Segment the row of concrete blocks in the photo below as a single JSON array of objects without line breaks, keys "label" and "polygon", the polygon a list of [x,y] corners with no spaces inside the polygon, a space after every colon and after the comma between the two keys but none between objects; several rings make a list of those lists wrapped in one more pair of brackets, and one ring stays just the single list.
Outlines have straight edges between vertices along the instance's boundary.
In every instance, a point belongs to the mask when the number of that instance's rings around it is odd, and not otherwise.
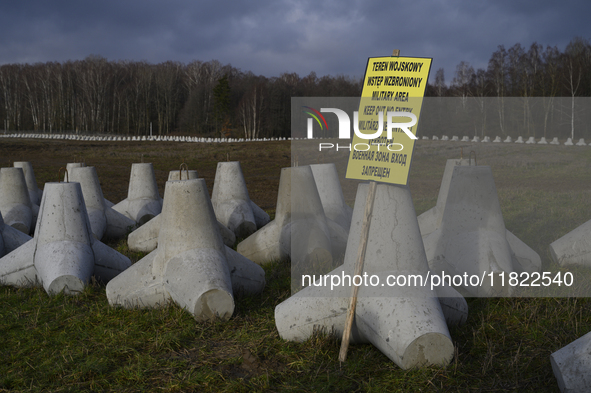
[{"label": "row of concrete blocks", "polygon": [[[425,274],[426,270],[416,268],[425,265],[415,259],[426,261],[430,272],[454,274],[489,272],[539,272],[541,264],[540,256],[505,228],[490,168],[470,166],[468,160],[448,160],[436,206],[417,218],[411,215],[405,219],[400,212],[414,211],[408,190],[398,187],[381,185],[378,189],[377,204],[375,208],[382,213],[374,220],[369,237],[366,272],[380,277],[382,283],[387,274]],[[452,287],[439,286],[435,294],[423,293],[417,288],[362,288],[351,342],[371,342],[402,368],[415,367],[421,363],[445,363],[451,358],[449,337],[442,320],[449,324],[457,324],[465,321],[467,314],[467,303]],[[348,300],[348,289],[339,286],[330,291],[321,279],[276,307],[276,324],[282,338],[302,342],[320,328],[342,334]],[[306,256],[300,252],[299,258],[326,256],[331,248],[327,246],[330,230],[325,229],[324,246],[318,239],[323,231],[313,229],[323,226],[313,222],[319,215],[318,202],[308,197],[304,205],[295,205],[303,196],[292,193],[289,215],[283,214],[285,197],[278,199],[278,218],[289,216],[291,221],[283,224],[283,230],[291,231],[290,242],[308,246]],[[331,277],[352,273],[354,258],[359,240],[363,204],[356,203],[344,264],[328,273]],[[285,246],[280,248],[282,230],[275,229],[275,241],[259,241],[260,247],[249,247],[255,243],[248,241],[239,245],[239,250],[244,253],[260,254],[264,250],[267,259],[277,258],[283,252],[290,255],[294,264],[295,249]],[[282,171],[282,184],[290,171],[291,190],[305,190],[305,195],[313,194],[309,175],[304,168],[292,168]],[[494,287],[483,285],[472,294],[489,296],[510,295],[510,287],[497,292]],[[299,231],[294,235],[294,217],[306,223],[310,235],[304,235]],[[361,186],[356,201],[363,201],[365,197],[365,186]],[[422,238],[424,247],[417,241],[416,228]],[[405,334],[395,333],[401,325]],[[425,334],[424,324],[433,330]],[[404,229],[404,233],[395,233],[396,228]],[[583,357],[577,361],[587,362],[588,358]],[[303,236],[305,241],[297,241],[298,236]],[[437,298],[441,313],[436,310]],[[416,314],[428,316],[421,320]],[[255,238],[271,231],[263,231]],[[267,244],[275,244],[271,251]]]},{"label": "row of concrete blocks", "polygon": [[[490,167],[466,167],[470,173],[451,173],[454,167],[468,164],[467,160],[449,163],[446,180],[458,193],[449,198],[450,204],[446,204],[447,192],[443,191],[439,210],[430,212],[421,218],[424,228],[420,228],[407,187],[379,185],[376,197],[375,212],[371,224],[364,272],[378,276],[383,283],[389,274],[418,274],[423,276],[441,266],[432,262],[441,261],[447,252],[450,266],[457,254],[466,254],[450,273],[466,268],[474,270],[472,263],[475,258],[481,262],[476,268],[492,271],[540,270],[540,257],[504,228]],[[362,288],[351,342],[371,342],[401,367],[407,368],[425,364],[440,364],[448,362],[454,353],[446,324],[459,324],[466,320],[468,309],[464,298],[453,287],[443,285],[433,292],[422,287],[406,288],[386,287]],[[315,181],[316,177],[312,166],[282,169],[275,221],[238,245],[238,251],[260,264],[286,257],[291,257],[292,267],[311,265],[313,271],[318,261],[324,261],[324,266],[331,266],[331,258],[335,252],[333,241],[345,245],[345,263],[327,274],[332,277],[352,273],[360,235],[363,216],[366,184],[359,187],[348,240],[343,243],[333,219],[328,221],[323,213],[324,207],[315,185],[325,181]],[[316,282],[276,307],[276,324],[282,338],[303,342],[319,327],[341,334],[348,303],[348,289],[339,286],[335,291]],[[467,216],[472,226],[459,231],[457,225],[440,225],[459,215]],[[461,190],[484,187],[480,195],[464,195]],[[479,229],[483,217],[493,216],[492,224]],[[474,199],[481,199],[468,210],[461,211]],[[497,198],[496,209],[490,212],[491,199]],[[489,294],[492,288],[484,286],[479,294]],[[425,251],[422,239],[433,245]],[[448,244],[442,253],[436,246],[440,244]],[[339,201],[343,195],[331,197],[333,201]],[[465,236],[477,236],[475,243]],[[298,278],[304,270],[296,270]]]},{"label": "row of concrete blocks", "polygon": [[[162,206],[162,199],[159,195],[152,165],[148,163],[132,164],[128,194],[126,199],[116,204],[105,199],[94,167],[86,167],[81,163],[72,163],[67,165],[64,181],[70,180],[80,182],[90,220],[92,233],[99,240],[104,237],[117,238],[123,237],[138,224],[142,225],[160,213]],[[237,236],[246,237],[270,221],[268,214],[250,200],[242,172],[238,162],[219,163],[212,198],[216,213],[220,220],[219,226],[226,244],[232,246]],[[1,168],[0,173],[0,211],[8,225],[16,228],[26,234],[32,233],[37,219],[38,207],[42,192],[38,189],[31,164],[27,162],[16,162],[14,168]],[[179,179],[179,171],[170,171],[169,180]],[[186,172],[189,178],[198,178],[195,170]]]},{"label": "row of concrete blocks", "polygon": [[[428,270],[441,274],[445,271],[451,274],[490,272],[539,271],[542,264],[538,254],[505,229],[490,167],[470,166],[468,160],[448,160],[437,203],[433,209],[416,218],[408,190],[402,187],[380,185],[375,209],[382,212],[390,212],[391,217],[382,215],[373,222],[365,272],[377,275],[383,280],[390,273],[425,274]],[[328,274],[339,276],[351,271],[359,239],[363,205],[357,202],[351,232],[346,236],[351,220],[351,212],[344,201],[334,166],[314,165],[309,167],[282,169],[275,220],[238,245],[239,252],[250,257],[258,263],[289,257],[297,265],[298,261],[327,260],[345,250],[345,263]],[[420,288],[362,288],[351,342],[371,342],[403,369],[425,364],[441,364],[450,361],[453,349],[446,324],[459,324],[466,320],[468,309],[464,298],[450,286],[440,286],[434,294]],[[329,292],[327,287],[311,285],[276,307],[276,322],[279,333],[284,339],[303,341],[319,328],[329,329],[339,334],[344,323],[348,294],[345,286]],[[476,295],[510,295],[511,286],[499,293],[491,286],[477,287]],[[158,220],[153,222],[152,248],[160,241]],[[366,191],[363,185],[358,192],[357,201],[364,201]],[[143,272],[143,277],[155,277],[153,266],[149,273]],[[116,292],[130,288],[128,279]],[[155,302],[161,301],[160,292],[154,290]],[[417,228],[425,248],[418,241]],[[154,286],[140,279],[144,287]],[[405,256],[392,261],[391,255]],[[149,257],[144,266],[151,266]],[[477,223],[486,222],[484,228]],[[391,310],[384,319],[385,311]],[[475,288],[465,287],[469,292]]]},{"label": "row of concrete blocks", "polygon": [[[359,341],[370,340],[368,341],[373,342],[379,347],[393,360],[398,363],[402,367],[406,368],[417,364],[412,360],[414,356],[410,356],[409,354],[417,351],[417,347],[409,344],[409,346],[402,348],[405,350],[402,352],[400,352],[400,348],[391,349],[393,347],[383,343],[384,336],[380,334],[385,332],[382,332],[375,337],[367,332],[375,332],[381,329],[387,328],[387,326],[382,326],[379,324],[383,323],[378,321],[373,321],[371,316],[373,315],[371,311],[376,304],[374,300],[375,296],[384,298],[384,293],[371,294],[372,299],[369,301],[361,300],[360,314],[358,315],[359,321],[360,327],[361,325],[361,330],[357,332],[354,336],[353,340],[357,339]],[[149,258],[142,264],[144,268],[147,266],[151,267],[144,272],[140,270],[139,276],[141,277],[136,280],[142,283],[141,287],[143,288],[147,286],[152,297],[149,296],[145,299],[141,296],[137,296],[134,298],[133,296],[121,296],[122,290],[129,290],[132,286],[130,288],[129,282],[130,280],[121,279],[124,284],[123,286],[118,288],[116,285],[112,284],[109,284],[111,288],[117,288],[117,289],[113,292],[117,294],[116,297],[119,300],[114,300],[113,303],[123,302],[127,302],[130,304],[134,304],[133,298],[138,302],[141,298],[141,303],[150,305],[147,299],[152,299],[156,302],[160,302],[166,299],[163,293],[176,293],[173,289],[171,292],[170,288],[166,288],[164,281],[168,284],[170,280],[163,280],[164,275],[163,272],[164,271],[163,266],[163,262],[161,261],[165,261],[168,259],[166,257],[162,256],[159,258],[157,256],[163,253],[156,253],[153,257]],[[464,306],[465,302],[461,303],[460,299],[463,300],[460,295],[454,294],[451,296],[442,298],[445,299],[452,299],[451,306],[448,303],[447,308],[443,306],[445,302],[442,303],[440,297],[440,307],[442,307],[448,311],[446,316],[450,315],[450,309],[453,311],[451,315],[456,315],[456,321],[458,314],[460,319],[465,318],[465,314],[467,311],[467,307]],[[306,220],[306,215],[302,210],[302,207],[310,206],[309,200],[304,204],[299,206],[295,206],[295,211],[293,205],[288,209],[279,209],[280,201],[284,202],[285,205],[285,194],[283,197],[278,199],[278,217],[281,218],[281,216],[285,217],[285,214],[281,213],[281,211],[291,210],[289,216]],[[212,316],[206,316],[208,315],[203,313],[203,309],[199,309],[199,310],[195,308],[195,303],[190,303],[183,299],[183,296],[177,294],[175,300],[173,296],[173,299],[181,304],[190,310],[192,306],[192,312],[196,315],[201,315],[201,316],[205,315],[206,318]],[[223,302],[223,299],[230,299],[227,295],[227,290],[225,291],[218,292],[213,292],[218,294],[214,296],[213,295],[211,300],[212,304],[224,304],[228,305],[231,303],[228,301]],[[277,318],[278,328],[280,330],[280,334],[284,335],[286,334],[282,334],[282,330],[280,326],[281,321],[289,321],[289,316],[295,316],[300,317],[300,313],[293,313],[293,307],[287,307],[287,315],[281,315],[280,314],[280,318]],[[427,354],[428,359],[425,361],[429,362],[440,363],[440,360],[446,358],[445,351],[440,352],[436,351],[432,353]],[[310,178],[309,174],[308,176],[302,175],[307,172],[300,170],[296,171],[301,173],[300,175],[295,177],[300,179],[299,182],[296,180],[296,190],[302,190],[306,189],[305,184],[311,184],[310,181],[302,181],[305,177]],[[386,303],[388,308],[392,303],[390,297],[392,294],[391,292],[385,295],[386,299],[382,299],[382,302],[379,302],[379,306],[381,309]],[[437,334],[431,335],[435,342],[443,343],[445,344],[445,340],[441,341],[441,331]],[[317,209],[311,209],[313,212],[313,216],[319,217],[319,213],[323,208],[321,207],[320,209],[316,208]],[[429,341],[426,337],[424,337],[418,341],[420,344],[419,348]],[[322,313],[326,310],[322,307],[318,307],[317,302],[313,308],[313,309]],[[178,276],[178,272],[175,268],[171,268],[171,272],[167,275],[175,278],[175,271]],[[228,314],[228,312],[224,313],[217,310],[214,315],[231,315],[231,313]],[[396,197],[392,199],[394,200],[388,203],[389,207],[393,201],[397,201],[404,198],[400,197]],[[434,217],[439,216],[440,218],[443,217],[443,214],[429,214],[428,216]],[[424,360],[425,354],[421,352],[417,357]],[[154,261],[158,259],[160,263],[158,267],[154,267]],[[289,324],[291,331],[294,326],[297,326],[297,322]],[[152,278],[152,282],[146,282],[145,277]],[[449,189],[449,186],[447,187],[442,183],[442,190]],[[310,289],[307,291],[313,293],[315,288],[309,286]],[[338,274],[343,271],[341,266],[340,270],[332,273]],[[308,192],[305,192],[305,194],[313,194],[308,186]],[[322,320],[331,322],[327,319],[324,313]],[[429,319],[429,321],[424,321],[421,323],[432,323],[432,319]],[[393,271],[400,272],[400,265]],[[280,305],[276,311],[276,313],[278,312],[281,314],[281,310]],[[400,222],[400,217],[394,217],[396,221]],[[490,194],[489,190],[484,190],[486,195]],[[312,222],[311,217],[307,217],[308,222]],[[521,258],[527,260],[531,265],[531,259]],[[423,296],[419,296],[423,301],[425,298],[424,293]],[[310,320],[309,314],[306,318],[306,322]],[[438,221],[431,219],[431,225],[436,221]],[[460,179],[468,177],[464,176],[459,176]],[[401,309],[400,304],[395,309]],[[340,198],[334,198],[334,197],[329,200],[335,200]],[[301,198],[297,196],[296,200],[301,200]],[[318,202],[311,204],[318,206]],[[307,300],[303,302],[309,306]],[[403,225],[402,228],[408,227],[408,225]],[[160,280],[156,280],[155,277],[160,277]],[[341,302],[347,298],[342,297]],[[309,329],[311,324],[306,324]],[[334,302],[330,301],[330,302],[334,307]],[[211,310],[210,305],[206,309]],[[342,312],[340,316],[342,318],[344,314]],[[425,220],[429,223],[429,219],[423,219]],[[296,340],[300,338],[299,336],[296,336]],[[136,277],[139,273],[136,270]],[[330,249],[330,253],[335,250]],[[318,253],[316,252],[312,254],[318,255]],[[226,293],[226,295],[219,295],[223,293]],[[413,300],[415,296],[410,296]],[[209,304],[207,299],[205,304]],[[400,313],[397,313],[398,317],[400,317]],[[400,321],[396,321],[396,323],[400,324]],[[409,195],[408,196],[407,200],[410,200]],[[438,200],[438,205],[440,205],[439,201],[440,197]],[[412,202],[410,202],[410,206],[412,207]],[[440,220],[446,222],[449,220],[444,220]],[[386,233],[388,232],[388,228],[386,228]],[[305,293],[304,291],[300,292],[301,294]],[[300,307],[302,302],[300,298]],[[334,328],[334,324],[332,324],[331,327]],[[386,339],[386,342],[389,342],[389,339]],[[289,340],[289,333],[287,333],[288,338]],[[443,352],[444,356],[445,357],[441,357]],[[281,219],[285,222],[285,218]],[[416,303],[412,308],[416,307]],[[363,315],[365,315],[365,319],[363,319]],[[416,321],[412,323],[420,323]],[[224,276],[222,271],[221,276]],[[397,340],[400,341],[400,336]],[[446,177],[444,174],[444,181]],[[282,175],[282,182],[284,178]],[[431,307],[433,304],[431,300]],[[363,314],[364,312],[370,314]],[[447,290],[442,288],[443,291]],[[203,300],[199,303],[202,304]],[[455,167],[457,163],[453,165]],[[167,190],[168,188],[168,182],[167,184]],[[408,208],[403,210],[409,210]],[[174,222],[178,222],[175,219]],[[521,263],[523,269],[523,263]],[[111,296],[110,300],[111,302],[111,298],[114,296]],[[413,303],[410,300],[409,303]],[[334,314],[333,317],[337,317]],[[325,327],[329,327],[326,324]],[[434,345],[433,343],[428,345]],[[410,351],[408,355],[407,351]],[[371,260],[374,261],[373,257]],[[175,266],[174,262],[172,265]],[[339,294],[342,295],[347,295],[345,294]],[[456,187],[451,187],[455,189]],[[440,196],[442,195],[440,191]],[[447,210],[452,210],[451,208]],[[314,238],[317,234],[316,232]],[[299,295],[300,297],[304,295]],[[296,303],[298,301],[294,300]],[[179,264],[182,265],[182,262]],[[450,289],[453,291],[453,289],[449,288]],[[376,326],[377,323],[379,326]],[[492,175],[490,178],[492,179]],[[494,194],[496,195],[496,191]],[[359,219],[357,222],[359,223]],[[220,274],[216,275],[220,276]],[[184,297],[186,299],[187,296]],[[365,330],[365,334],[363,333]],[[291,337],[292,339],[295,337]],[[354,249],[355,247],[351,248]],[[447,167],[446,170],[447,173]],[[469,198],[472,199],[472,197]],[[414,214],[414,208],[413,211]],[[346,248],[349,249],[349,247]],[[445,336],[445,334],[442,335]],[[341,206],[342,208],[342,203]],[[451,214],[454,215],[456,214]],[[416,216],[415,219],[416,221]],[[426,231],[421,231],[424,232]],[[441,231],[444,232],[446,231]],[[501,260],[502,262],[502,257]],[[518,261],[519,263],[519,258]],[[412,271],[415,272],[417,271]],[[377,272],[380,273],[382,272]],[[300,329],[301,331],[301,326]],[[406,339],[409,337],[405,338]]]},{"label": "row of concrete blocks", "polygon": [[[98,240],[104,237],[121,238],[137,225],[141,225],[160,213],[162,206],[162,199],[159,194],[152,165],[148,163],[132,164],[128,194],[126,199],[116,204],[104,199],[95,169],[82,163],[68,163],[66,169],[64,180],[80,182],[90,218],[93,233]],[[247,236],[269,221],[269,215],[249,200],[239,162],[219,163],[214,186],[214,194],[213,198],[217,213],[223,222],[220,226],[227,244],[233,245],[236,236]],[[0,212],[5,218],[5,222],[27,234],[33,233],[42,192],[38,188],[30,162],[14,162],[14,168],[1,168],[0,173]],[[168,179],[178,178],[178,171],[172,171]],[[196,178],[196,171],[190,171],[192,178]],[[248,209],[243,208],[243,204],[249,204]]]},{"label": "row of concrete blocks", "polygon": [[0,137],[11,138],[42,139],[74,140],[85,141],[141,141],[186,142],[213,143],[257,142],[264,141],[280,141],[291,140],[291,138],[282,137],[276,138],[255,138],[251,139],[243,138],[219,138],[188,136],[148,136],[144,135],[140,136],[103,136],[91,135],[69,134],[54,134],[32,133],[14,133],[10,134],[2,134]]},{"label": "row of concrete blocks", "polygon": [[[546,144],[559,145],[560,143],[557,137],[554,137],[552,141],[548,142],[545,137],[541,137],[537,143],[534,137],[529,137],[527,141],[523,141],[523,137],[519,136],[515,141],[509,136],[503,141],[498,135],[492,142],[497,143],[503,142],[508,143],[542,144]],[[490,137],[486,136],[482,138],[475,136],[470,140],[469,136],[465,136],[460,140],[458,136],[454,136],[450,139],[448,136],[444,135],[440,138],[437,136],[433,136],[431,140],[453,141],[470,142],[479,143],[477,142],[486,143],[491,142],[491,141]],[[587,145],[584,140],[584,138],[580,138],[576,145],[579,146],[585,146]],[[567,138],[567,139],[564,145],[569,146],[574,144],[571,138]],[[422,140],[429,140],[429,137],[423,135]]]},{"label": "row of concrete blocks", "polygon": [[[234,311],[233,293],[260,293],[265,285],[263,269],[224,245],[204,179],[181,180],[166,183],[167,192],[159,223],[160,229],[158,249],[131,267],[129,259],[104,245],[92,235],[90,216],[86,209],[81,184],[77,182],[47,183],[43,197],[39,222],[33,239],[23,234],[15,238],[15,228],[3,226],[6,233],[9,254],[0,259],[0,278],[4,283],[17,286],[41,283],[50,295],[62,291],[69,294],[79,293],[92,275],[107,284],[107,294],[110,303],[128,306],[152,306],[172,300],[188,310],[198,320],[230,317]],[[92,171],[96,179],[94,167],[79,167],[71,171]],[[111,282],[115,276],[125,270],[126,275]],[[171,177],[179,173],[175,171]]]}]

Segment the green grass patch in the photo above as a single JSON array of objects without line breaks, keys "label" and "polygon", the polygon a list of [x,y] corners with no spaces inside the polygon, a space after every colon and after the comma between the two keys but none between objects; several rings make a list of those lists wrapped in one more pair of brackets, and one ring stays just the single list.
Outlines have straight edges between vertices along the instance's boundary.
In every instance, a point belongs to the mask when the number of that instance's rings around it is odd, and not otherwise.
[{"label": "green grass patch", "polygon": [[[125,309],[109,306],[103,285],[94,282],[75,298],[61,294],[50,298],[42,288],[0,288],[0,391],[152,391],[247,392],[286,391],[332,392],[339,391],[395,392],[522,391],[554,392],[558,390],[548,356],[591,330],[591,301],[587,298],[468,298],[470,313],[466,325],[449,329],[455,346],[455,357],[449,365],[403,371],[371,345],[351,345],[346,363],[338,363],[339,338],[322,331],[302,343],[284,342],[277,333],[274,317],[275,306],[290,296],[290,265],[282,262],[265,266],[267,286],[261,295],[237,297],[234,316],[227,322],[196,323],[190,315],[172,303],[156,309]],[[435,206],[445,160],[475,150],[479,164],[492,166],[506,227],[541,255],[544,270],[561,271],[551,260],[548,245],[591,218],[588,200],[591,195],[591,148],[497,144],[447,143],[417,142],[409,183],[417,215]],[[153,161],[160,187],[169,173],[183,161],[205,178],[211,191],[217,161],[240,160],[252,199],[267,211],[274,212],[280,168],[289,165],[289,143],[227,145],[181,144],[103,144],[38,142],[0,144],[0,154],[15,160],[32,160],[39,183],[55,181],[59,167],[72,160],[74,151],[97,169],[105,197],[113,202],[125,199],[131,162]],[[106,243],[136,262],[146,255],[128,250],[125,240]]]}]

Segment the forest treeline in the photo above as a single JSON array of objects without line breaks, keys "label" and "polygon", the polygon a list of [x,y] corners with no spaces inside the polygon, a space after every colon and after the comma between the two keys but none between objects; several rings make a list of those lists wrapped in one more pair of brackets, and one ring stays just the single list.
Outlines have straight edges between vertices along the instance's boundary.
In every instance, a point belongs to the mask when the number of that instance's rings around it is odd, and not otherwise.
[{"label": "forest treeline", "polygon": [[[360,95],[362,84],[360,79],[342,75],[317,77],[314,72],[302,77],[295,73],[286,73],[270,78],[243,71],[215,60],[206,62],[196,61],[186,64],[172,61],[156,64],[139,61],[109,61],[103,57],[92,55],[83,60],[29,64],[7,64],[0,66],[0,117],[2,130],[64,132],[133,135],[164,135],[173,133],[254,138],[259,137],[287,137],[290,133],[290,115],[291,97],[354,97]],[[487,122],[496,124],[487,126],[505,135],[509,112],[500,99],[506,97],[543,97],[553,107],[552,97],[567,97],[572,99],[573,107],[569,117],[574,131],[575,121],[574,97],[591,97],[591,45],[585,38],[574,38],[562,52],[557,48],[534,43],[528,49],[516,44],[508,49],[501,46],[491,55],[487,69],[475,69],[464,61],[459,63],[450,82],[446,83],[444,69],[432,70],[426,96],[435,97],[457,97],[465,112],[484,113],[484,104],[494,97],[498,107],[488,119],[466,125],[477,133],[485,133]],[[533,110],[528,102],[519,109],[529,130],[534,122],[526,119]]]}]

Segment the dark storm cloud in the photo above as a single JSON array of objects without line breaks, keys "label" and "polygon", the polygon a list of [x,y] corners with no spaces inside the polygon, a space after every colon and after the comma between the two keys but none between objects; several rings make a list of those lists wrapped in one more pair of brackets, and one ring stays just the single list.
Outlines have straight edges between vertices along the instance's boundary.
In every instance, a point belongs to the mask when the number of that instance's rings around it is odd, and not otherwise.
[{"label": "dark storm cloud", "polygon": [[475,68],[486,68],[489,58],[500,44],[508,48],[519,42],[526,49],[534,42],[563,48],[575,36],[591,38],[590,30],[585,19],[591,5],[585,1],[514,1],[420,0],[402,2],[349,0],[316,2],[294,0],[224,1],[210,2],[189,0],[157,1],[136,0],[102,1],[36,1],[6,2],[0,14],[0,63],[61,61],[81,59],[91,54],[101,55],[111,60],[144,60],[155,63],[171,60],[187,63],[193,60],[207,61],[213,59],[256,74],[272,76],[287,72],[296,72],[302,76],[314,71],[319,75],[331,74],[362,75],[368,57],[390,55],[393,48],[401,49],[403,55],[434,58],[432,74],[439,68],[445,68],[447,82],[451,82],[457,63],[467,61]]}]

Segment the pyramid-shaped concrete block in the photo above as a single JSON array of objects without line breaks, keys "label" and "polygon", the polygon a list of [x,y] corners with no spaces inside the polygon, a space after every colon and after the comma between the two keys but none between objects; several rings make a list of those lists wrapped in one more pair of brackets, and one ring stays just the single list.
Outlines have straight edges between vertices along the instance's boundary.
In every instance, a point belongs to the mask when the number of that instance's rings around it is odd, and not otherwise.
[{"label": "pyramid-shaped concrete block", "polygon": [[334,221],[348,231],[350,226],[353,209],[346,204],[340,183],[336,167],[333,162],[328,164],[320,164],[310,165],[326,217]]},{"label": "pyramid-shaped concrete block", "polygon": [[239,162],[218,162],[211,199],[214,210],[219,221],[235,233],[236,237],[247,237],[257,231],[257,224],[240,164]]},{"label": "pyramid-shaped concrete block", "polygon": [[591,392],[591,332],[583,336],[555,352],[551,354],[550,358],[553,372],[557,380],[559,388],[561,392]]},{"label": "pyramid-shaped concrete block", "polygon": [[31,202],[29,192],[27,187],[23,169],[18,167],[0,168],[0,211],[6,224],[26,234],[30,234],[34,230],[39,208]]},{"label": "pyramid-shaped concrete block", "polygon": [[29,191],[30,199],[32,204],[39,205],[41,200],[42,195],[42,191],[38,187],[35,177],[32,165],[30,162],[22,161],[17,162],[13,162],[13,166],[18,168],[22,168],[24,173],[26,183]]},{"label": "pyramid-shaped concrete block", "polygon": [[95,238],[100,240],[104,237],[109,238],[121,238],[127,235],[136,225],[135,221],[107,206],[102,191],[95,167],[79,166],[71,168],[68,174],[70,181],[76,182],[80,183],[83,195],[89,218],[92,233]]},{"label": "pyramid-shaped concrete block", "polygon": [[69,181],[69,175],[75,167],[76,168],[86,167],[86,163],[82,162],[77,162],[75,163],[67,163],[65,169],[67,170],[65,171],[63,181],[65,182]]},{"label": "pyramid-shaped concrete block", "polygon": [[[417,220],[408,187],[379,184],[376,191],[374,207],[369,229],[363,274],[369,276],[368,284],[361,284],[352,330],[351,343],[371,343],[399,366],[404,369],[433,364],[447,364],[453,356],[454,349],[437,295],[429,286],[413,285],[404,286],[386,285],[389,277],[401,275],[405,277],[416,276],[427,277],[429,270],[421,240]],[[277,306],[275,310],[276,326],[281,338],[292,341],[304,341],[320,328],[342,335],[351,291],[351,283],[361,235],[361,230],[368,188],[367,184],[361,184],[358,189],[344,264],[330,272],[326,277],[342,279],[343,283],[331,288],[331,283],[322,284],[322,275],[313,277],[311,284]]]},{"label": "pyramid-shaped concrete block", "polygon": [[[183,307],[199,321],[210,320],[216,318],[227,319],[232,315],[234,308],[233,287],[238,287],[245,291],[261,290],[264,285],[264,271],[257,265],[228,252],[222,240],[204,179],[192,179],[179,181],[167,181],[166,186],[166,197],[160,219],[160,226],[157,248],[107,285],[107,296],[110,304],[128,307],[153,307],[171,300]],[[233,279],[232,273],[237,273]]]},{"label": "pyramid-shaped concrete block", "polygon": [[34,238],[0,259],[0,280],[9,285],[19,286],[40,283],[49,295],[63,291],[67,294],[76,294],[83,290],[92,275],[105,283],[131,265],[129,259],[95,239],[92,235],[87,213],[79,183],[46,183],[39,214],[39,219]]},{"label": "pyramid-shaped concrete block", "polygon": [[[160,224],[160,214],[128,235],[128,245],[131,251],[150,252],[157,248],[161,222]],[[196,170],[183,169],[170,171],[168,179],[170,181],[191,180],[199,178]],[[218,220],[217,224],[225,246],[231,247],[235,244],[236,240],[235,234]]]},{"label": "pyramid-shaped concrete block", "polygon": [[511,143],[513,142],[511,137],[509,136],[507,136],[505,140],[502,142],[507,143]]},{"label": "pyramid-shaped concrete block", "polygon": [[111,207],[116,211],[135,221],[139,225],[143,225],[161,212],[162,206],[162,200],[159,194],[153,167],[151,163],[133,163],[131,169],[130,180],[127,198]]},{"label": "pyramid-shaped concrete block", "polygon": [[437,200],[436,206],[430,209],[419,216],[418,217],[418,223],[423,236],[432,232],[441,225],[441,222],[446,203],[453,171],[455,166],[469,165],[470,161],[466,159],[454,159],[450,160],[447,160]]},{"label": "pyramid-shaped concrete block", "polygon": [[[199,178],[197,170],[184,170],[172,171],[170,170],[168,180],[172,180],[195,179]],[[219,226],[224,242],[227,246],[231,247],[235,244],[236,238],[235,234],[225,225],[218,221]],[[257,225],[264,222],[263,225],[269,222],[269,215],[251,201],[251,206]],[[157,241],[153,239],[154,247],[148,251],[153,250],[156,246]],[[264,220],[266,215],[266,221]],[[157,239],[157,232],[156,237]]]},{"label": "pyramid-shaped concrete block", "polygon": [[[486,166],[466,165],[466,161],[448,160],[444,174],[436,206],[418,217],[426,253],[431,269],[437,274],[446,273],[452,275],[474,275],[510,273],[516,271],[538,272],[542,266],[539,255],[505,228],[491,169]],[[486,280],[479,286],[466,285],[465,289],[474,295],[492,296],[497,295],[509,295],[513,289],[491,280]]]},{"label": "pyramid-shaped concrete block", "polygon": [[283,168],[281,172],[275,219],[237,245],[237,251],[251,260],[259,264],[291,258],[292,266],[307,266],[310,260],[315,260],[321,264],[332,265],[332,252],[331,233],[328,226],[311,168],[307,166],[291,168]]}]

